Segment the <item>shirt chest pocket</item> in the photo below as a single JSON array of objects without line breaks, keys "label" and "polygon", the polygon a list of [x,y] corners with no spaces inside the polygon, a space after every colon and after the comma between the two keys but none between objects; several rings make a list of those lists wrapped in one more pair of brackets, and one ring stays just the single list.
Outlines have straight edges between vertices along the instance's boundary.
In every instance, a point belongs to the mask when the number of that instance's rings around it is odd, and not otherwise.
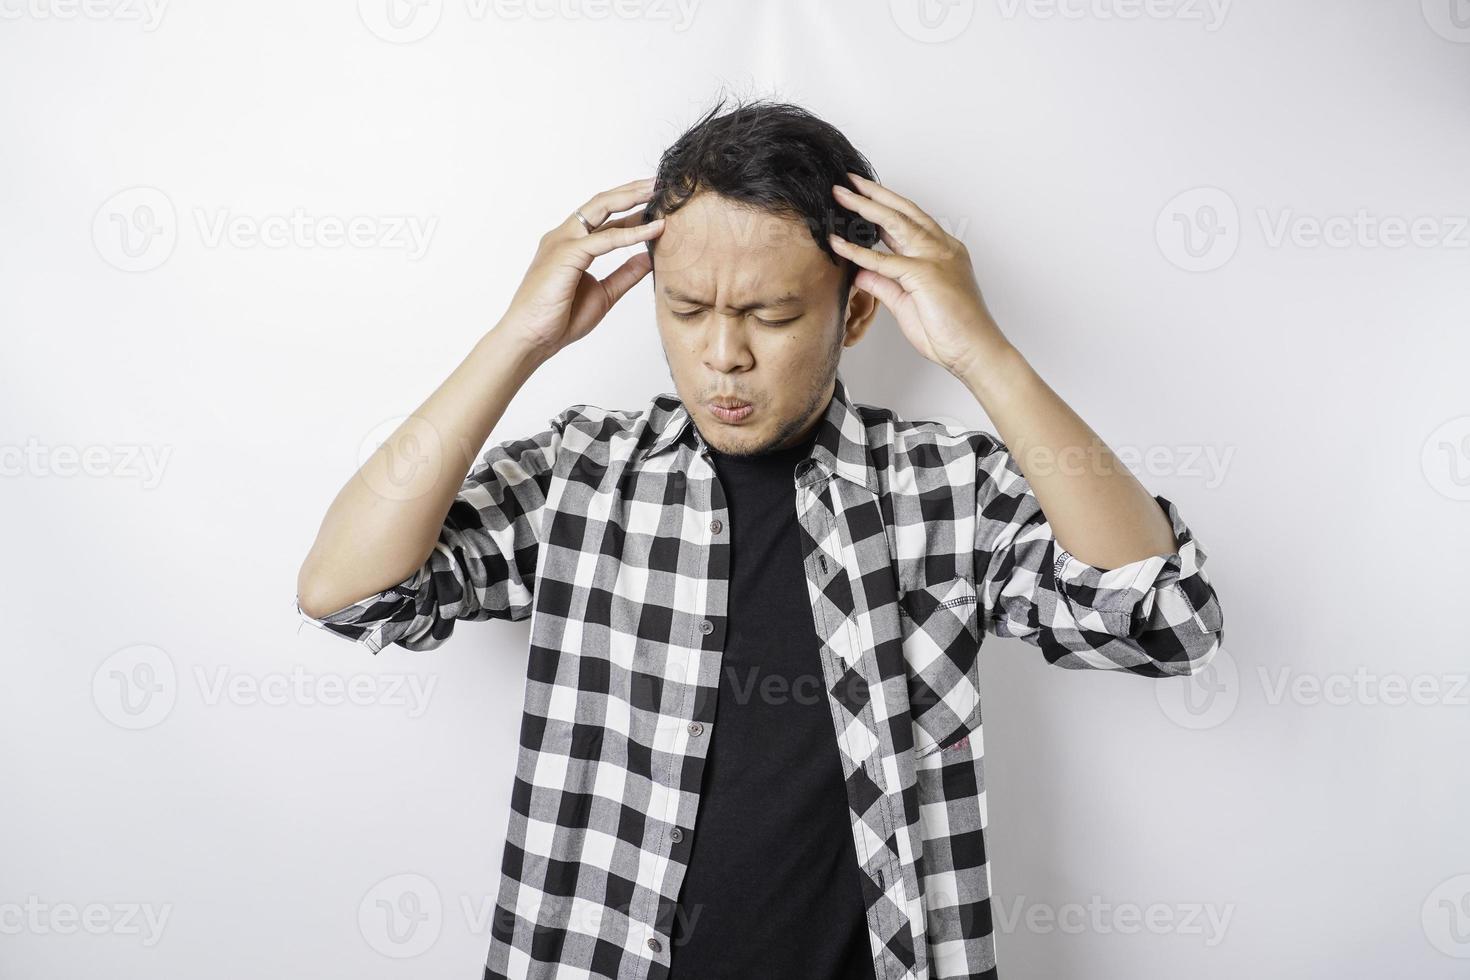
[{"label": "shirt chest pocket", "polygon": [[978,654],[983,635],[978,621],[976,588],[968,578],[958,577],[921,584],[904,592],[899,601],[904,654],[907,663],[911,711],[913,716],[916,758],[950,746],[971,731],[979,719]]}]

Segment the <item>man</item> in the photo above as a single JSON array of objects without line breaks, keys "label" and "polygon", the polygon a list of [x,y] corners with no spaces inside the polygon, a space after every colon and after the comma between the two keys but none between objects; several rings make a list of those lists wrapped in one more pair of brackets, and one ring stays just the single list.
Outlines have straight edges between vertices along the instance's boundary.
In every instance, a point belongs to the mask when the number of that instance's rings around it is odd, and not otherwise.
[{"label": "man", "polygon": [[[1202,567],[1206,556],[1170,501],[1150,495],[1029,365],[988,314],[964,247],[912,201],[877,183],[866,160],[832,127],[794,106],[758,102],[706,115],[663,155],[657,177],[600,192],[545,236],[504,317],[336,497],[299,575],[297,607],[310,621],[377,651],[390,642],[418,651],[441,645],[459,620],[532,618],[527,684],[509,830],[485,977],[994,978],[977,654],[985,632],[1025,639],[1060,667],[1118,669],[1149,677],[1195,674],[1223,639],[1221,610]],[[571,405],[541,433],[480,448],[529,374],[591,330],[623,295],[650,272],[661,342],[675,387],[635,412]],[[974,394],[1000,433],[960,431],[853,401],[838,371],[840,352],[863,338],[881,301],[918,353],[944,367]],[[585,272],[596,256],[642,242],[641,249],[601,282]]]}]

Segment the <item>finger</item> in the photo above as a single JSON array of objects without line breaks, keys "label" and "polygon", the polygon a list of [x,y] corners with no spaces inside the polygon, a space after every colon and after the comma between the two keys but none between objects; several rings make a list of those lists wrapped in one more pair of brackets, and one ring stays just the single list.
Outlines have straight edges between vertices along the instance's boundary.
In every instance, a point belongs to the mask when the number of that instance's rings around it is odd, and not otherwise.
[{"label": "finger", "polygon": [[856,285],[873,296],[892,312],[896,312],[904,291],[900,285],[892,279],[875,272],[864,270],[854,280]]},{"label": "finger", "polygon": [[623,247],[655,238],[663,231],[664,219],[660,218],[651,222],[601,228],[590,234],[569,241],[562,245],[577,254],[580,267],[585,270],[593,258]]},{"label": "finger", "polygon": [[[596,194],[578,208],[592,225],[594,231],[598,230],[612,213],[626,210],[639,204],[645,204],[652,198],[654,189],[654,177],[628,183]],[[555,230],[558,237],[574,238],[587,234],[573,211]]]},{"label": "finger", "polygon": [[597,230],[600,231],[608,228],[617,227],[631,227],[645,223],[643,211],[639,210],[615,219],[610,219],[602,223]]},{"label": "finger", "polygon": [[861,268],[870,270],[895,280],[901,280],[904,273],[912,270],[920,264],[919,260],[903,255],[890,255],[851,243],[835,234],[829,234],[829,241],[837,253],[852,261]]},{"label": "finger", "polygon": [[630,257],[615,270],[600,282],[607,296],[609,308],[613,305],[646,275],[652,268],[651,256],[645,251],[639,251]]},{"label": "finger", "polygon": [[929,232],[901,211],[839,185],[834,185],[833,192],[839,203],[877,225],[903,247],[897,249],[890,240],[889,247],[898,254],[913,255],[923,254],[931,237]]},{"label": "finger", "polygon": [[932,235],[941,240],[945,234],[941,226],[919,206],[909,199],[902,196],[882,185],[852,172],[848,172],[848,176],[860,194],[868,197],[887,207],[902,213],[914,223],[924,228]]}]

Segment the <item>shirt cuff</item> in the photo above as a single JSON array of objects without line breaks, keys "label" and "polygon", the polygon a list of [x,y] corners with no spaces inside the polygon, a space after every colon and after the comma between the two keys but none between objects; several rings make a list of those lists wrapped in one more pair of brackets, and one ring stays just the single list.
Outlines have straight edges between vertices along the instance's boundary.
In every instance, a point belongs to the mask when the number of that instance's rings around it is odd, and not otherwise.
[{"label": "shirt cuff", "polygon": [[426,564],[402,583],[385,589],[320,617],[312,617],[301,608],[298,595],[295,600],[296,611],[304,621],[363,645],[374,654],[404,635],[412,625],[416,614],[418,593],[432,575]]},{"label": "shirt cuff", "polygon": [[1052,567],[1057,589],[1080,627],[1132,640],[1152,630],[1176,627],[1191,622],[1202,633],[1218,632],[1223,624],[1217,600],[1202,569],[1208,555],[1181,518],[1176,506],[1163,496],[1155,495],[1154,499],[1168,516],[1178,547],[1169,554],[1152,556],[1111,569],[1099,569],[1060,549]]}]

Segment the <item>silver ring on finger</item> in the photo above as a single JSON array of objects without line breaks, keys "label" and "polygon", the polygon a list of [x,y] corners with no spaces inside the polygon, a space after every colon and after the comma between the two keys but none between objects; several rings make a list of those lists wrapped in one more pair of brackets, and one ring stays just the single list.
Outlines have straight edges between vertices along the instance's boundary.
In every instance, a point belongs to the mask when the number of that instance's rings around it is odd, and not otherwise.
[{"label": "silver ring on finger", "polygon": [[574,213],[574,214],[589,234],[591,234],[596,228],[578,208]]}]

